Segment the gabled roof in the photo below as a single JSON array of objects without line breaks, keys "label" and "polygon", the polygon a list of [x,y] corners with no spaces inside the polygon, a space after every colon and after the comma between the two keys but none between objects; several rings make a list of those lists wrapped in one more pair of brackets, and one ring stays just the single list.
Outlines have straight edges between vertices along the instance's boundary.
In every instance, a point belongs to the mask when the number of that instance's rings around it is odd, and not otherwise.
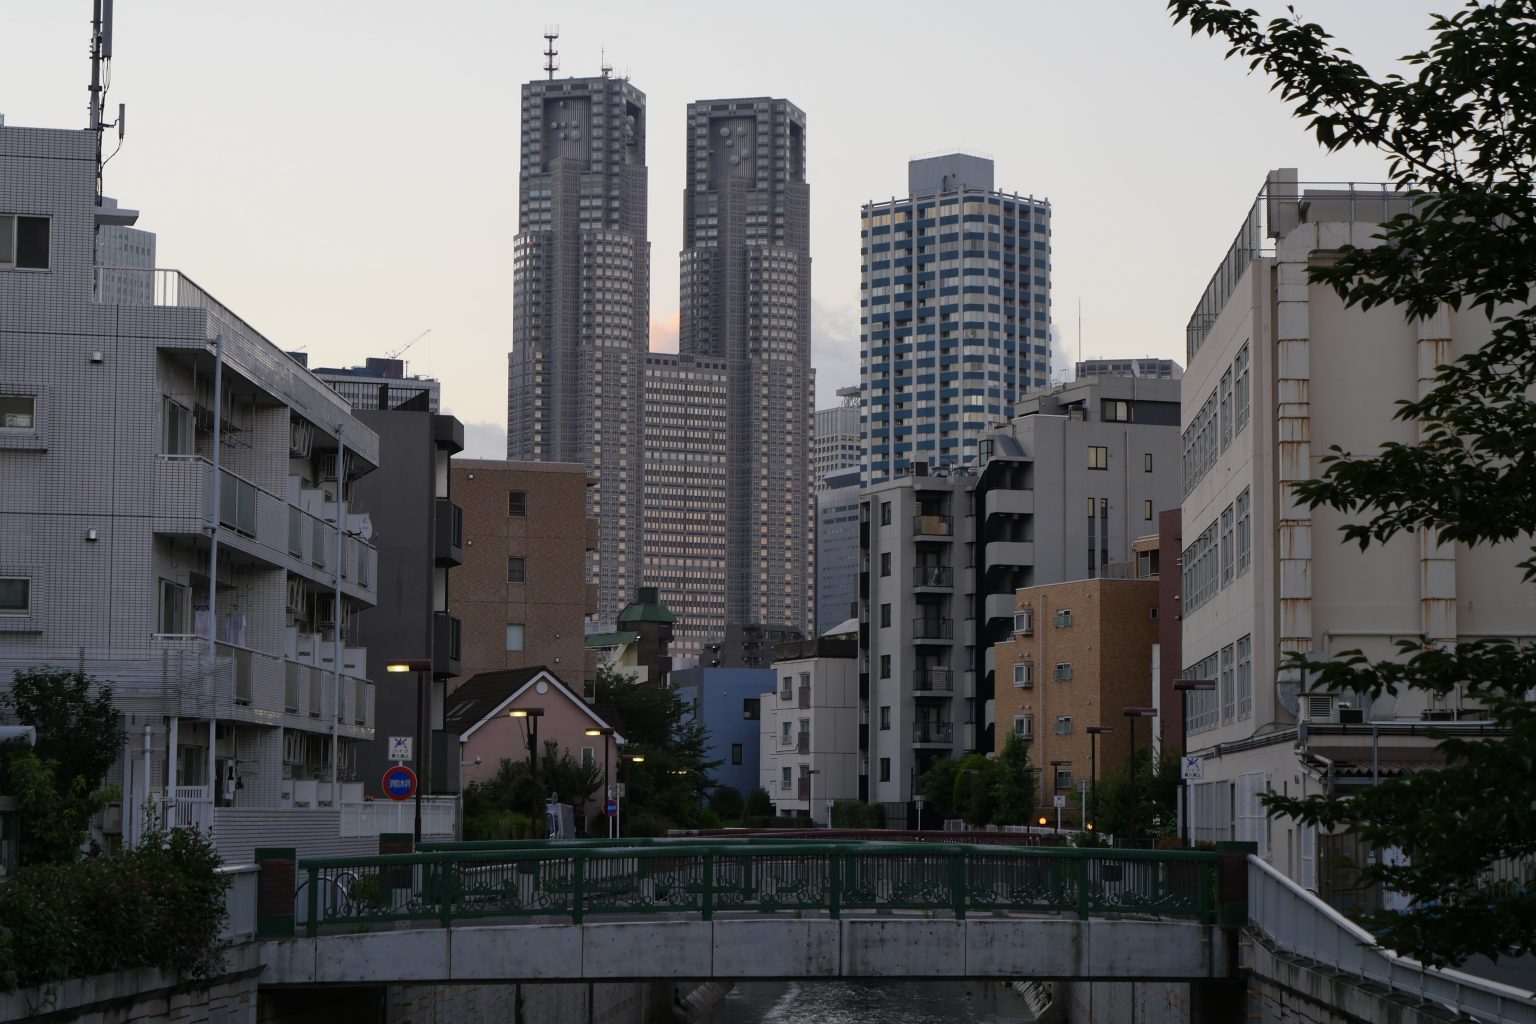
[{"label": "gabled roof", "polygon": [[587,634],[584,638],[584,647],[588,649],[598,649],[619,646],[623,644],[636,642],[639,638],[639,633],[635,631],[621,631],[597,634]]},{"label": "gabled roof", "polygon": [[[444,718],[444,730],[458,734],[461,743],[489,721],[506,710],[519,696],[542,680],[588,717],[596,727],[611,728],[610,723],[599,717],[581,697],[573,692],[544,666],[481,673],[468,680],[449,695]],[[624,738],[615,732],[616,745],[624,743]]]}]

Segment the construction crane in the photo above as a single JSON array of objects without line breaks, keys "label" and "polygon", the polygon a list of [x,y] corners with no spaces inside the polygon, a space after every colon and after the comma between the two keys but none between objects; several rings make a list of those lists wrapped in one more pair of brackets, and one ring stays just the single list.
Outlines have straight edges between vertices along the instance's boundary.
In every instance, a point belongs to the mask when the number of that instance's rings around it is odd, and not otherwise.
[{"label": "construction crane", "polygon": [[431,327],[414,337],[402,347],[391,353],[386,353],[386,358],[393,359],[398,359],[417,342],[432,332]]}]

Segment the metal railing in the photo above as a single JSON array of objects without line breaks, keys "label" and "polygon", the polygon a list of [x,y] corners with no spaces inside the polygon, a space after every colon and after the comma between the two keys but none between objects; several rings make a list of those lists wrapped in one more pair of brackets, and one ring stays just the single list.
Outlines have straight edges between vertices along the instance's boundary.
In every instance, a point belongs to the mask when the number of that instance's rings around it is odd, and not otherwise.
[{"label": "metal railing", "polygon": [[948,692],[953,691],[953,682],[952,671],[948,668],[937,668],[919,669],[913,672],[913,691],[918,692],[933,692],[937,691]]},{"label": "metal railing", "polygon": [[224,942],[238,943],[253,940],[256,933],[258,864],[246,864],[235,866],[224,865],[216,869],[218,874],[228,879],[230,884],[225,891],[225,906],[227,914],[220,936]]},{"label": "metal railing", "polygon": [[708,919],[722,911],[789,912],[823,911],[835,919],[845,912],[900,909],[950,912],[958,920],[971,911],[1073,914],[1080,919],[1111,913],[1214,922],[1218,855],[1204,851],[1147,851],[897,843],[729,842],[695,843],[678,841],[646,845],[507,843],[485,848],[360,857],[303,859],[298,866],[297,916],[311,937],[326,925],[363,926],[435,921],[442,925],[487,918],[564,916],[579,924],[585,917],[607,914],[684,913]]},{"label": "metal railing", "polygon": [[920,743],[953,743],[953,722],[916,722],[913,726],[913,742]]},{"label": "metal railing", "polygon": [[1455,1014],[1518,1024],[1536,1024],[1536,999],[1531,993],[1454,970],[1432,968],[1379,946],[1374,936],[1256,856],[1248,856],[1249,925],[1280,948],[1328,965],[1330,969],[1454,1010]]},{"label": "metal railing", "polygon": [[913,637],[919,639],[951,639],[953,635],[953,620],[946,618],[934,618],[920,617],[913,620]]},{"label": "metal railing", "polygon": [[913,570],[913,586],[931,588],[953,588],[953,569],[949,566],[916,566]]},{"label": "metal railing", "polygon": [[[415,809],[414,801],[384,801],[344,802],[340,804],[340,837],[345,838],[366,837],[389,833],[413,832]],[[422,836],[454,836],[455,830],[458,798],[447,796],[424,796],[422,800]]]}]

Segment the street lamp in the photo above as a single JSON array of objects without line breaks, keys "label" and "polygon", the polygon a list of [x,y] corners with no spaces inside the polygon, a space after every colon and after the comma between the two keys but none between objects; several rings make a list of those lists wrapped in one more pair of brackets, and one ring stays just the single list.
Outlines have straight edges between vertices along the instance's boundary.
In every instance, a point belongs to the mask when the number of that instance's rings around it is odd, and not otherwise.
[{"label": "street lamp", "polygon": [[1053,804],[1055,805],[1056,831],[1059,835],[1061,828],[1061,820],[1062,804],[1066,801],[1054,799],[1058,795],[1054,791],[1060,786],[1055,782],[1059,775],[1059,770],[1063,767],[1070,767],[1072,763],[1070,760],[1053,760],[1049,762],[1053,770]]},{"label": "street lamp", "polygon": [[544,714],[544,709],[538,707],[513,709],[508,713],[510,717],[524,720],[525,734],[528,743],[531,779],[534,802],[534,809],[531,825],[534,838],[538,838],[538,821],[541,816],[541,798],[539,790],[537,769],[538,721]]},{"label": "street lamp", "polygon": [[[1181,695],[1181,742],[1180,753],[1181,759],[1188,756],[1188,715],[1187,711],[1188,693],[1192,691],[1214,691],[1217,687],[1217,681],[1207,679],[1176,679],[1173,684],[1173,689]],[[1189,788],[1183,772],[1181,760],[1180,783],[1180,807],[1179,836],[1186,844],[1190,842],[1189,829],[1190,814],[1189,803]]]},{"label": "street lamp", "polygon": [[1100,726],[1089,726],[1086,730],[1090,737],[1091,808],[1088,826],[1091,830],[1097,817],[1096,766],[1096,745],[1098,736],[1113,733],[1113,728]]},{"label": "street lamp", "polygon": [[[622,838],[622,805],[627,796],[627,787],[622,783],[626,791],[617,797],[618,803],[617,809],[619,813],[615,815],[614,829],[615,839]],[[620,757],[620,769],[628,778],[628,772],[623,772],[625,763],[642,763],[646,760],[643,754],[628,754]]]},{"label": "street lamp", "polygon": [[386,672],[391,673],[415,672],[417,677],[416,712],[416,734],[413,740],[413,765],[418,778],[414,795],[414,844],[419,847],[422,837],[422,794],[423,776],[421,760],[424,745],[423,728],[424,674],[432,671],[433,665],[431,659],[404,659],[386,663]]},{"label": "street lamp", "polygon": [[1157,712],[1155,708],[1147,707],[1125,707],[1122,712],[1129,721],[1130,759],[1129,765],[1130,783],[1129,793],[1130,799],[1130,812],[1129,819],[1130,837],[1134,844],[1136,837],[1138,824],[1137,819],[1135,745],[1134,741],[1135,723],[1138,718],[1151,718],[1156,716]]},{"label": "street lamp", "polygon": [[613,797],[611,777],[609,773],[609,751],[611,743],[611,739],[615,734],[615,730],[610,727],[595,727],[584,730],[584,735],[591,737],[600,736],[604,738],[604,773],[603,777],[604,793],[604,813],[608,838],[613,838],[614,824],[614,816],[607,815],[605,802]]}]

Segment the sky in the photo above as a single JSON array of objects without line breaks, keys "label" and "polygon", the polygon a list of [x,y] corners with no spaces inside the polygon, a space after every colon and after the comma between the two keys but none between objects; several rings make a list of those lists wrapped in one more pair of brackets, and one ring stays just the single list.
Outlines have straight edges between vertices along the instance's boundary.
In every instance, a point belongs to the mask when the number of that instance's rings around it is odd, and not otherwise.
[{"label": "sky", "polygon": [[[467,457],[505,457],[506,355],[511,346],[512,254],[516,223],[520,84],[543,75],[543,32],[558,25],[559,77],[596,75],[604,59],[647,94],[653,349],[675,349],[686,104],[696,99],[773,95],[806,110],[813,269],[812,355],[821,407],[858,376],[859,214],[862,203],[905,193],[907,159],[957,148],[993,157],[997,187],[1052,201],[1054,372],[1070,371],[1070,359],[1138,355],[1182,358],[1184,325],[1270,168],[1296,166],[1303,181],[1382,181],[1386,164],[1371,151],[1325,154],[1262,77],[1223,57],[1225,45],[1172,25],[1161,0],[977,0],[954,8],[928,3],[783,0],[750,4],[680,0],[562,4],[512,0],[260,0],[141,0],[117,4],[109,109],[127,103],[125,144],[105,168],[106,193],[142,213],[139,226],[158,233],[158,265],[181,270],[284,349],[307,351],[312,365],[350,365],[404,348],[411,372],[441,379],[444,408],[466,423]],[[0,0],[0,112],[11,126],[85,127],[91,0]],[[1292,0],[1378,76],[1428,41],[1428,0]],[[1284,4],[1249,0],[1265,14],[1283,14]]]}]

